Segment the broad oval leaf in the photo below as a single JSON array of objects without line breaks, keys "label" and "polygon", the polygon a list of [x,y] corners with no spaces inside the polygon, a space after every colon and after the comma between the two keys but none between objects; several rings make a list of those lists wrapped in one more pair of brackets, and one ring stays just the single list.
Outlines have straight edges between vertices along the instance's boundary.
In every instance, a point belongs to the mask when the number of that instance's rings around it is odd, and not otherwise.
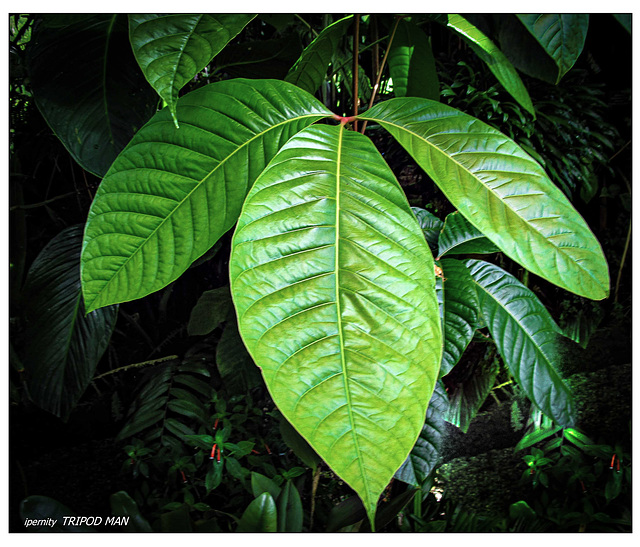
[{"label": "broad oval leaf", "polygon": [[286,75],[285,80],[294,84],[310,93],[315,93],[326,77],[327,70],[337,49],[339,40],[345,33],[353,18],[353,14],[335,22],[323,29],[318,35],[303,51],[300,57]]},{"label": "broad oval leaf", "polygon": [[23,363],[29,377],[28,385],[31,398],[41,408],[66,419],[92,379],[99,361],[107,347],[116,322],[118,306],[111,306],[85,315],[80,283],[80,255],[83,226],[77,225],[65,229],[52,240],[36,258],[29,271],[23,293],[25,305],[25,335],[27,342]]},{"label": "broad oval leaf", "polygon": [[371,519],[379,496],[411,449],[423,425],[426,408],[437,377],[441,351],[440,321],[434,288],[433,259],[418,224],[395,177],[370,140],[356,132],[324,124],[305,129],[287,143],[256,182],[248,196],[233,239],[230,266],[231,289],[243,340],[262,372],[270,392],[280,411],[328,464],[359,494]]},{"label": "broad oval leaf", "polygon": [[583,219],[540,166],[513,141],[492,127],[451,107],[427,99],[395,98],[375,106],[359,118],[375,121],[388,130],[437,184],[454,206],[477,228],[511,258],[532,272],[565,289],[590,299],[603,299],[609,294],[609,275],[606,260],[599,243]]},{"label": "broad oval leaf", "polygon": [[535,117],[535,111],[529,94],[514,66],[492,41],[480,30],[458,14],[449,14],[447,26],[463,37],[473,50],[488,67],[509,94],[524,108]]},{"label": "broad oval leaf", "polygon": [[272,496],[268,492],[264,492],[250,503],[241,518],[238,525],[237,532],[276,532],[278,523],[276,504]]},{"label": "broad oval leaf", "polygon": [[564,14],[517,14],[518,18],[556,64],[558,70],[556,84],[573,67],[584,47],[589,24],[589,14],[566,13]]},{"label": "broad oval leaf", "polygon": [[496,266],[480,260],[467,260],[466,264],[476,285],[479,307],[491,334],[506,365],[529,399],[544,413],[562,426],[569,426],[573,424],[574,405],[570,391],[555,368],[559,356],[557,344],[560,330],[536,295],[508,273]]},{"label": "broad oval leaf", "polygon": [[421,488],[429,478],[440,458],[446,427],[444,416],[449,405],[447,394],[442,384],[438,382],[435,388],[427,409],[425,422],[416,443],[405,461],[395,474],[395,478],[404,482]]},{"label": "broad oval leaf", "polygon": [[436,289],[440,305],[443,324],[443,351],[440,376],[447,375],[458,362],[472,339],[477,326],[478,304],[475,287],[468,270],[462,261],[451,259],[444,259],[439,262],[444,278],[437,283]]},{"label": "broad oval leaf", "polygon": [[181,128],[176,130],[167,109],[157,113],[136,135],[115,161],[98,190],[88,216],[81,263],[84,298],[89,311],[109,304],[133,300],[158,290],[177,278],[235,224],[248,189],[280,147],[293,135],[311,123],[332,114],[315,99],[291,84],[269,80],[234,80],[214,83],[187,94],[177,102]]},{"label": "broad oval leaf", "polygon": [[444,224],[438,240],[438,256],[469,254],[491,254],[501,251],[485,235],[478,230],[458,212],[450,213],[445,219]]},{"label": "broad oval leaf", "polygon": [[422,97],[438,101],[440,94],[440,90],[435,61],[429,40],[425,33],[416,25],[402,19],[398,25],[388,56],[389,69],[393,82],[393,89],[396,97]]},{"label": "broad oval leaf", "polygon": [[119,153],[135,133],[153,114],[156,102],[152,91],[144,80],[132,54],[128,38],[126,15],[97,14],[83,16],[46,14],[41,18],[34,28],[31,41],[27,49],[29,69],[35,102],[47,123],[75,160],[85,169],[99,176],[103,176]]},{"label": "broad oval leaf", "polygon": [[177,127],[176,108],[179,91],[199,72],[253,19],[256,15],[238,14],[129,14],[129,35],[133,52],[147,80],[167,104]]}]

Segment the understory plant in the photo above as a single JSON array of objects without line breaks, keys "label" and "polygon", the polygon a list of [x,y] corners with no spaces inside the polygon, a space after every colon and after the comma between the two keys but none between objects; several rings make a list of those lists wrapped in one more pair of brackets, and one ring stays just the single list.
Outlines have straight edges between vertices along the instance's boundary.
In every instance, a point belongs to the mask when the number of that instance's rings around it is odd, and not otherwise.
[{"label": "understory plant", "polygon": [[[66,344],[51,355],[36,343],[31,350],[57,374],[59,390],[31,392],[38,404],[59,415],[67,414],[91,381],[118,306],[168,287],[193,265],[219,251],[225,234],[233,232],[228,258],[228,285],[202,296],[188,328],[191,335],[208,335],[223,323],[227,355],[216,359],[220,374],[245,393],[262,381],[282,416],[337,476],[357,492],[373,530],[380,496],[393,478],[425,489],[438,460],[444,420],[461,423],[442,381],[456,366],[473,337],[491,337],[502,364],[533,405],[561,428],[575,425],[573,398],[559,371],[558,341],[564,334],[533,291],[492,259],[508,260],[564,290],[595,301],[608,297],[610,281],[603,249],[585,221],[535,158],[507,135],[471,115],[441,102],[430,34],[450,31],[475,52],[512,100],[533,119],[537,111],[515,67],[559,83],[581,53],[590,19],[584,15],[509,16],[502,19],[503,37],[526,33],[527,46],[505,39],[512,55],[505,54],[488,35],[459,15],[395,17],[347,15],[312,31],[297,59],[280,76],[232,77],[232,67],[262,63],[254,56],[285,49],[273,42],[261,53],[232,42],[247,26],[274,24],[285,37],[292,20],[230,14],[148,15],[37,16],[28,53],[36,105],[71,155],[84,169],[101,177],[81,237],[75,232],[62,239],[78,238],[64,294]],[[252,451],[262,449],[243,421],[232,426],[238,437],[227,438],[235,418],[217,396],[205,368],[190,357],[153,370],[130,411],[121,439],[139,439],[128,444],[130,472],[146,476],[160,450],[163,462],[173,458],[168,480],[185,482],[181,499],[158,496],[158,509],[178,510],[183,504],[206,512],[211,506],[194,498],[190,483],[211,494],[225,477],[251,489],[255,497],[236,530],[301,530],[294,471],[274,471]],[[442,220],[424,209],[412,207],[389,165],[365,132],[370,127],[395,139],[441,190],[455,211]],[[42,284],[66,257],[51,248],[29,273],[27,286]],[[63,69],[66,51],[95,62],[96,71],[81,77]],[[35,387],[47,382],[28,354],[24,363]],[[483,376],[473,389],[487,398],[497,374]],[[89,364],[80,357],[87,339],[96,346]],[[537,54],[525,64],[518,56],[533,43]],[[100,345],[87,325],[99,324]],[[90,37],[81,51],[75,51],[82,37]],[[372,69],[361,66],[365,58],[372,59]],[[69,371],[79,378],[66,384]],[[185,447],[200,451],[186,456]]]}]

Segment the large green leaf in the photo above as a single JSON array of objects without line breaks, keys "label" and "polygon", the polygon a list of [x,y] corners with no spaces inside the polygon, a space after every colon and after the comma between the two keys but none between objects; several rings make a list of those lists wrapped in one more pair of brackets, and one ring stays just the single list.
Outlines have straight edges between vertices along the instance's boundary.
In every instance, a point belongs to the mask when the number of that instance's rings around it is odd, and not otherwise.
[{"label": "large green leaf", "polygon": [[331,114],[315,99],[291,84],[269,80],[234,80],[214,83],[187,94],[178,101],[178,115],[182,123],[180,129],[176,129],[167,110],[160,111],[141,129],[118,157],[99,188],[90,210],[85,235],[81,266],[84,298],[89,311],[108,304],[136,299],[158,290],[177,278],[235,224],[248,189],[280,147],[294,134],[315,121]]},{"label": "large green leaf", "polygon": [[177,127],[176,107],[179,91],[199,72],[253,19],[256,15],[238,14],[129,14],[129,35],[133,52],[147,80],[167,104]]},{"label": "large green leaf", "polygon": [[405,461],[395,474],[396,479],[421,488],[429,477],[439,461],[446,428],[444,416],[448,406],[448,400],[446,392],[442,384],[438,381],[432,396],[427,410],[425,422],[416,443]]},{"label": "large green leaf", "polygon": [[248,194],[233,240],[230,267],[231,288],[243,340],[262,372],[273,399],[285,418],[304,436],[312,447],[360,496],[372,519],[379,495],[406,458],[422,428],[427,405],[437,377],[441,351],[440,323],[435,293],[432,256],[400,186],[371,141],[358,133],[334,126],[322,125],[304,129],[282,148]]},{"label": "large green leaf", "polygon": [[542,47],[547,54],[553,59],[557,67],[557,73],[556,84],[573,67],[584,47],[589,24],[589,14],[567,13],[565,14],[518,14],[517,17]]},{"label": "large green leaf", "polygon": [[438,256],[469,254],[489,254],[501,251],[497,247],[458,212],[450,213],[445,219],[444,225],[438,239]]},{"label": "large green leaf", "polygon": [[491,334],[506,365],[529,399],[548,416],[561,426],[570,426],[573,422],[574,407],[570,391],[557,371],[556,366],[560,359],[558,348],[559,329],[544,306],[532,292],[512,276],[497,266],[478,260],[467,260],[466,264],[476,285],[480,309]]},{"label": "large green leaf", "polygon": [[438,101],[440,95],[439,82],[436,70],[435,61],[428,38],[424,32],[416,25],[404,20],[400,20],[389,52],[388,61],[390,73],[393,80],[393,89],[396,97],[422,97]]},{"label": "large green leaf", "polygon": [[442,259],[440,263],[444,279],[438,283],[436,289],[441,308],[443,323],[443,351],[440,376],[447,375],[458,362],[474,335],[477,323],[477,309],[478,305],[475,287],[468,271],[463,262],[453,259]]},{"label": "large green leaf", "polygon": [[507,58],[491,40],[480,30],[458,14],[449,14],[447,26],[464,38],[471,48],[487,65],[490,70],[506,90],[518,103],[535,117],[535,112],[529,94],[515,68]]},{"label": "large green leaf", "polygon": [[511,258],[536,274],[572,292],[593,299],[604,299],[609,293],[609,275],[606,261],[600,245],[586,223],[538,164],[513,141],[492,127],[455,109],[427,99],[409,98],[395,98],[375,106],[359,118],[378,122],[391,133],[438,185],[445,195],[464,216]]},{"label": "large green leaf", "polygon": [[83,16],[63,15],[43,15],[34,27],[31,41],[27,49],[29,70],[35,101],[45,120],[75,160],[85,169],[99,176],[103,176],[119,153],[139,128],[151,117],[155,104],[154,95],[142,76],[132,54],[128,38],[126,15],[96,14]]},{"label": "large green leaf", "polygon": [[29,377],[28,384],[31,398],[40,407],[60,417],[66,419],[93,377],[97,365],[108,344],[117,316],[117,305],[95,311],[85,316],[81,292],[79,263],[83,226],[77,225],[64,230],[53,239],[36,258],[29,271],[23,293],[25,321],[25,337],[27,341],[23,362]]},{"label": "large green leaf", "polygon": [[286,75],[285,80],[294,84],[310,93],[315,93],[326,77],[327,70],[338,47],[338,43],[351,23],[354,16],[350,15],[333,23],[325,28],[318,35],[303,51],[300,57]]}]

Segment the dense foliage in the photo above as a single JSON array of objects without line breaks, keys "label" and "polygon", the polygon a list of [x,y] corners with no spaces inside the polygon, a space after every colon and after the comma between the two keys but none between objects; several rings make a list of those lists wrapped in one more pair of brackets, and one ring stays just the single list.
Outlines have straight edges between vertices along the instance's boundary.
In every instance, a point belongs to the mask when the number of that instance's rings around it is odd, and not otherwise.
[{"label": "dense foliage", "polygon": [[[628,165],[612,161],[627,150],[627,110],[612,112],[603,98],[608,81],[597,77],[597,33],[615,23],[621,47],[628,47],[627,19],[573,15],[473,16],[447,15],[87,15],[11,16],[11,391],[17,420],[30,420],[44,410],[61,429],[79,419],[81,408],[108,407],[104,437],[115,440],[123,455],[119,487],[108,492],[112,515],[130,515],[135,531],[320,531],[392,529],[406,531],[530,531],[591,528],[618,530],[628,526],[629,454],[625,441],[593,440],[583,433],[573,391],[565,376],[567,348],[585,347],[603,319],[620,320],[630,308],[627,259],[630,224],[614,239],[606,224],[607,203],[629,213]],[[464,432],[503,386],[512,386],[508,401],[528,424],[517,450],[530,449],[525,476],[545,495],[518,500],[505,517],[467,519],[432,489],[452,424]],[[73,511],[50,497],[30,496],[21,503],[22,520]],[[584,503],[561,504],[549,476],[559,483],[601,489],[603,493]],[[625,87],[617,82],[611,87],[624,99]]]}]

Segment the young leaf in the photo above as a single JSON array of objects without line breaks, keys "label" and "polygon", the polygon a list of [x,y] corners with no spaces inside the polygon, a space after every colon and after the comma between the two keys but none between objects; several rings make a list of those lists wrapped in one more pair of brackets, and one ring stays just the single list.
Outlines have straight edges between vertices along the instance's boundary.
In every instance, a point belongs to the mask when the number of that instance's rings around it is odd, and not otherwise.
[{"label": "young leaf", "polygon": [[444,280],[436,286],[443,322],[443,351],[440,376],[447,375],[458,362],[474,335],[478,320],[477,314],[478,302],[474,284],[466,267],[463,262],[453,259],[444,259],[439,263],[443,273]]},{"label": "young leaf", "polygon": [[315,93],[324,80],[329,66],[333,57],[337,50],[339,40],[345,33],[353,18],[353,14],[335,22],[323,29],[318,35],[303,51],[300,57],[286,75],[285,81],[290,82],[310,93]]},{"label": "young leaf", "polygon": [[558,83],[564,75],[573,67],[584,47],[589,24],[589,14],[572,13],[567,14],[518,14],[517,17],[555,63],[557,67],[557,78],[554,83]]},{"label": "young leaf", "polygon": [[273,497],[267,492],[265,492],[251,502],[243,514],[238,525],[237,532],[276,532],[278,523],[277,512],[276,506]]},{"label": "young leaf", "polygon": [[282,148],[249,192],[233,239],[230,266],[231,289],[243,340],[261,370],[271,394],[280,411],[336,473],[357,491],[372,520],[380,493],[407,456],[421,430],[428,402],[435,383],[441,356],[441,337],[431,254],[398,181],[368,138],[339,126],[318,125],[301,131]]},{"label": "young leaf", "polygon": [[77,225],[64,230],[49,242],[32,264],[23,290],[26,345],[22,363],[29,377],[28,383],[31,400],[41,408],[66,420],[93,377],[99,361],[107,347],[117,318],[118,306],[111,306],[85,315],[80,286],[80,255],[83,226]]},{"label": "young leaf", "polygon": [[421,97],[438,101],[440,94],[439,84],[435,62],[428,37],[418,26],[402,19],[398,25],[389,53],[388,60],[390,73],[393,80],[393,89],[396,97]]},{"label": "young leaf", "polygon": [[560,331],[544,306],[532,292],[511,275],[498,267],[480,260],[467,260],[466,264],[476,285],[480,309],[499,351],[510,371],[527,396],[536,406],[557,423],[565,427],[573,424],[574,405],[570,391],[554,367],[558,359],[557,342]]},{"label": "young leaf", "polygon": [[437,465],[439,459],[446,428],[444,417],[449,404],[446,392],[442,384],[438,381],[427,409],[425,422],[416,443],[405,461],[395,474],[395,478],[409,484],[419,487],[423,485]]},{"label": "young leaf", "polygon": [[488,67],[505,89],[518,103],[535,117],[535,112],[529,94],[515,68],[507,58],[490,39],[475,26],[458,14],[449,14],[447,26],[463,37],[480,59],[486,63]]},{"label": "young leaf", "polygon": [[211,61],[256,15],[243,14],[129,14],[129,35],[133,52],[147,80],[167,104],[177,128],[176,106],[179,91]]},{"label": "young leaf", "polygon": [[226,318],[229,312],[231,305],[231,299],[228,286],[224,286],[203,293],[192,310],[187,328],[187,331],[190,336],[197,335],[207,335],[220,325]]},{"label": "young leaf", "polygon": [[36,104],[48,124],[75,160],[85,169],[99,176],[104,176],[117,155],[141,126],[152,116],[155,105],[154,94],[145,81],[132,55],[127,33],[127,15],[95,14],[82,16],[45,14],[34,27],[27,52],[30,78]]},{"label": "young leaf", "polygon": [[214,83],[196,90],[179,99],[177,112],[182,124],[180,129],[175,128],[167,110],[160,111],[141,129],[118,157],[100,186],[90,210],[85,233],[81,266],[83,291],[88,311],[110,304],[136,299],[160,289],[178,277],[235,224],[248,189],[276,152],[290,137],[311,123],[332,114],[315,99],[291,84],[268,80],[234,80]]},{"label": "young leaf", "polygon": [[438,256],[469,254],[489,254],[501,251],[497,247],[458,212],[455,212],[448,215],[445,219],[443,228],[438,240]]},{"label": "young leaf", "polygon": [[542,168],[513,141],[492,127],[453,108],[426,99],[395,98],[376,105],[359,118],[375,121],[388,130],[437,184],[454,206],[478,229],[511,258],[532,272],[569,291],[596,300],[605,298],[609,292],[609,275],[606,261],[600,245],[586,223],[562,193],[547,176]]}]

